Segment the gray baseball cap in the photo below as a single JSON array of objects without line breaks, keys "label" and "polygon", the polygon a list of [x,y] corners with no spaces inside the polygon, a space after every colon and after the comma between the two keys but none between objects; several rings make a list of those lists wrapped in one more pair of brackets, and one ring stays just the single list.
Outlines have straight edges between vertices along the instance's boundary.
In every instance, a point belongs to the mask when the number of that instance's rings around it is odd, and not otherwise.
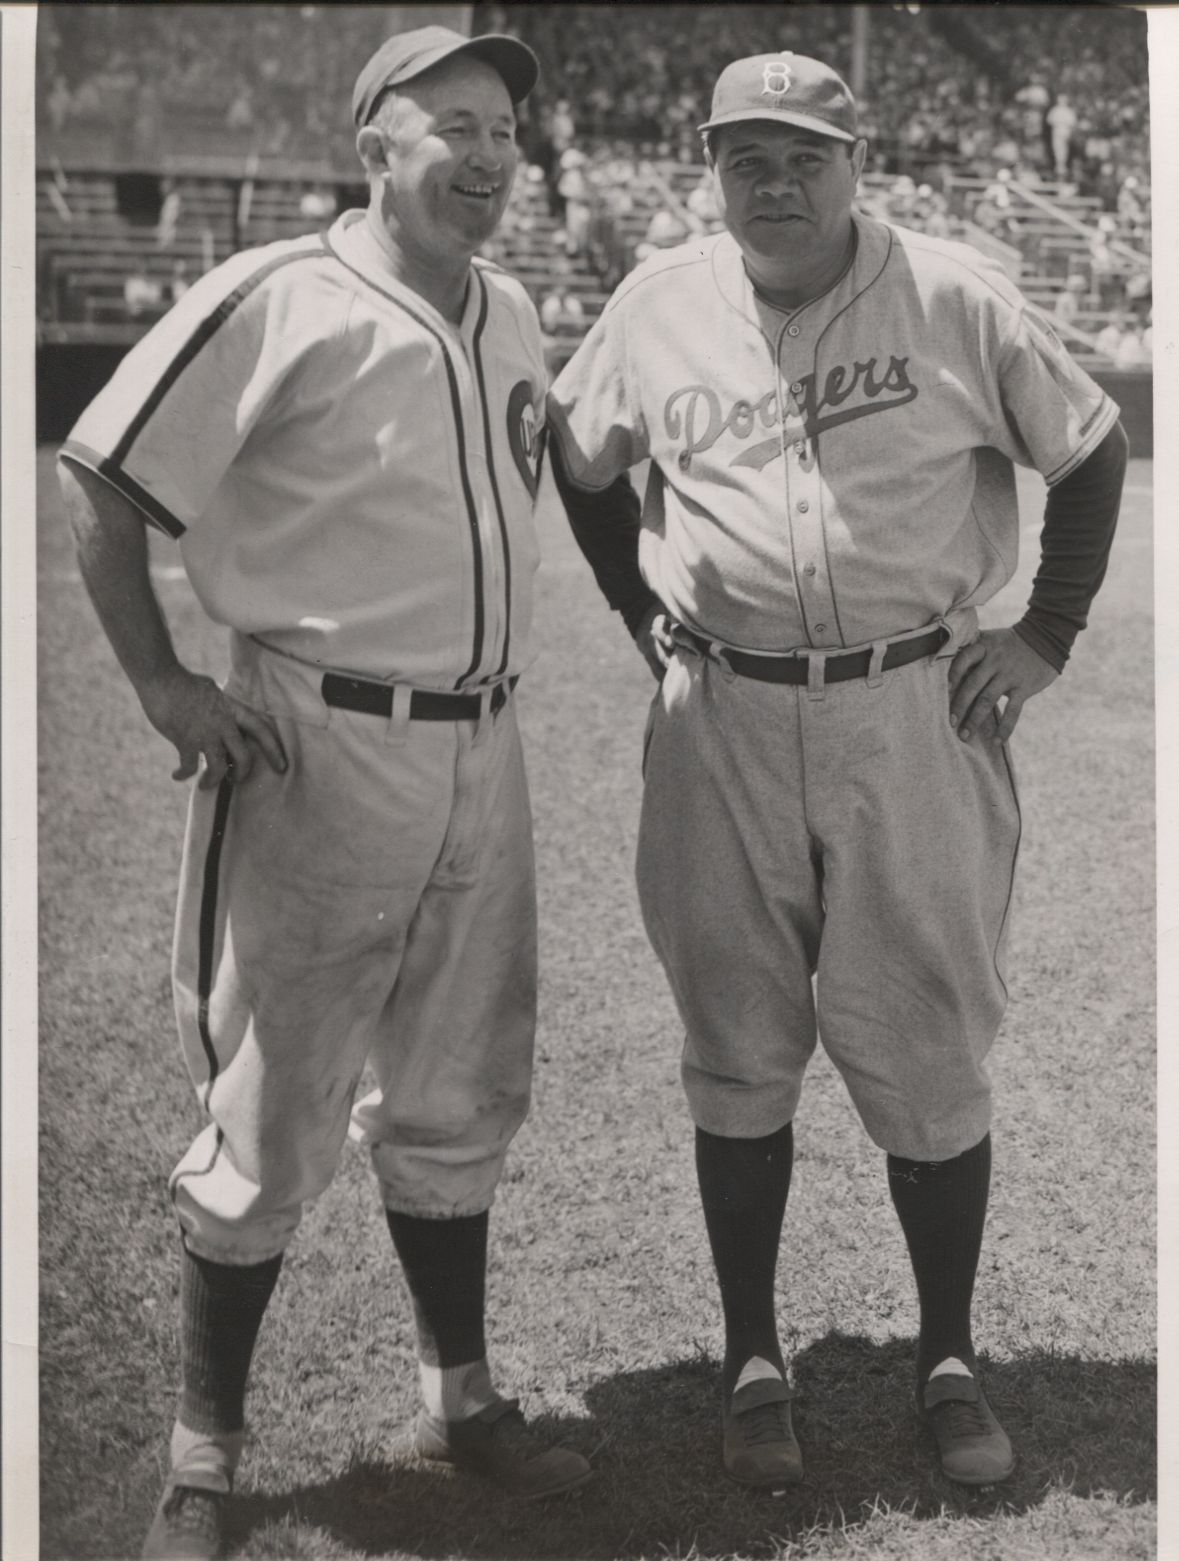
[{"label": "gray baseball cap", "polygon": [[355,84],[352,101],[353,118],[358,129],[367,123],[377,99],[386,89],[414,79],[447,58],[464,53],[483,60],[498,72],[504,82],[513,103],[519,103],[533,90],[539,76],[539,62],[531,49],[517,38],[504,34],[489,34],[467,37],[449,28],[432,25],[394,35],[382,44],[362,69]]},{"label": "gray baseball cap", "polygon": [[777,120],[846,142],[853,142],[859,138],[855,101],[847,85],[835,71],[817,59],[788,52],[752,56],[732,62],[720,74],[714,88],[710,118],[698,128],[705,133],[726,124],[752,120]]}]

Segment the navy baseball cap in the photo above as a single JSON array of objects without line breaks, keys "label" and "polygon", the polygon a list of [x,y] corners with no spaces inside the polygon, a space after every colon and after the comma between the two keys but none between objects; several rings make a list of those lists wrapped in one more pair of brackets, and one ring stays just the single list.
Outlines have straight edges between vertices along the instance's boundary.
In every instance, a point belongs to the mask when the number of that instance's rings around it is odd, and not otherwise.
[{"label": "navy baseball cap", "polygon": [[531,92],[539,77],[539,62],[531,49],[518,39],[504,33],[467,37],[449,28],[433,25],[395,35],[384,42],[361,70],[353,90],[352,113],[358,129],[368,122],[377,99],[386,89],[414,79],[447,58],[464,53],[483,60],[498,72],[504,82],[513,103],[519,103]]},{"label": "navy baseball cap", "polygon": [[787,51],[742,58],[725,67],[716,81],[709,120],[698,127],[704,134],[726,124],[752,120],[776,120],[847,142],[859,139],[855,101],[847,85],[837,73],[819,60]]}]

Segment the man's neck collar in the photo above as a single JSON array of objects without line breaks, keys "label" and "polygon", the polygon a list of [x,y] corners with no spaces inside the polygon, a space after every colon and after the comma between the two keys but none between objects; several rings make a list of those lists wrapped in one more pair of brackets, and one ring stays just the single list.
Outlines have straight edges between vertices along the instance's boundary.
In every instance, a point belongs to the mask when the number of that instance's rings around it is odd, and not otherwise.
[{"label": "man's neck collar", "polygon": [[366,224],[381,260],[395,280],[419,295],[450,323],[457,325],[462,319],[470,281],[470,257],[464,257],[449,265],[443,266],[416,258],[401,246],[382,220],[379,212],[370,205],[366,211]]},{"label": "man's neck collar", "polygon": [[744,268],[751,286],[759,299],[781,313],[790,314],[819,298],[836,286],[844,278],[854,261],[858,240],[856,223],[852,220],[846,242],[837,258],[810,282],[799,286],[776,287],[771,283],[756,277],[750,267],[748,257],[743,256]]}]

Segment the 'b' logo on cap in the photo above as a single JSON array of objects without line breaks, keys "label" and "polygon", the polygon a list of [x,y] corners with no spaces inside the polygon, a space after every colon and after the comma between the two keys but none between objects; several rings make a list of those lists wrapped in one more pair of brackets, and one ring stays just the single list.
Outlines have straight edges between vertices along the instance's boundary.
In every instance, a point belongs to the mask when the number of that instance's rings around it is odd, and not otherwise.
[{"label": "'b' logo on cap", "polygon": [[792,83],[792,77],[788,64],[784,61],[767,62],[763,67],[763,95],[781,97],[787,93]]}]

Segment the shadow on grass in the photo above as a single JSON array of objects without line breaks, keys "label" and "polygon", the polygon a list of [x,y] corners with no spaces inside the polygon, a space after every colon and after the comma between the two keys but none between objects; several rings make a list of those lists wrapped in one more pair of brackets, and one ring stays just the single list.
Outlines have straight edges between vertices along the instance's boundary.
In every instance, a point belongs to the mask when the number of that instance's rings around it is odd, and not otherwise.
[{"label": "shadow on grass", "polygon": [[1012,1437],[1019,1458],[1015,1475],[1001,1486],[969,1491],[943,1479],[931,1441],[912,1411],[912,1343],[880,1343],[832,1332],[796,1357],[796,1425],[806,1458],[806,1482],[784,1495],[750,1493],[732,1485],[720,1470],[717,1372],[714,1363],[698,1360],[617,1375],[588,1389],[589,1419],[537,1421],[545,1433],[594,1457],[595,1479],[583,1491],[543,1503],[515,1504],[475,1478],[413,1462],[364,1461],[333,1481],[272,1496],[242,1496],[236,1504],[231,1542],[259,1556],[409,1555],[590,1561],[598,1557],[758,1555],[808,1531],[852,1526],[881,1511],[903,1512],[909,1521],[959,1516],[972,1522],[1029,1512],[1056,1491],[1140,1503],[1155,1498],[1155,1375],[1149,1361],[1100,1362],[1040,1352],[1007,1363],[982,1363],[989,1397]]}]

